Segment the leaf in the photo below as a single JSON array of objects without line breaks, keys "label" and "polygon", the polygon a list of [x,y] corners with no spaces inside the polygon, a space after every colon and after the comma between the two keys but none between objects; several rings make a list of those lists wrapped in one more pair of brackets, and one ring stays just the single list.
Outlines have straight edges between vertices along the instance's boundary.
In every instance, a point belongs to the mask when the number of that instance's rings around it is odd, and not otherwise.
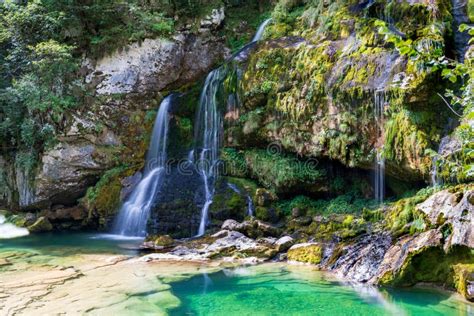
[{"label": "leaf", "polygon": [[445,67],[442,71],[441,75],[446,78],[447,77],[451,76],[452,75],[452,71],[450,69],[446,68]]}]

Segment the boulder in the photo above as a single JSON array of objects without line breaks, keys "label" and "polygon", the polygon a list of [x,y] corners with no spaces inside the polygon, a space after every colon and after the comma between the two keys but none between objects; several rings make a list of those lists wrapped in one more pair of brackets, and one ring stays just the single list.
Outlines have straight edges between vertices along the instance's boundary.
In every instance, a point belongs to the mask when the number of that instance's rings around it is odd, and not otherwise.
[{"label": "boulder", "polygon": [[474,249],[474,206],[472,202],[474,201],[474,190],[469,190],[463,194],[459,193],[452,193],[446,190],[436,193],[415,208],[427,216],[433,226],[442,225],[449,225],[450,234],[447,239],[444,245],[446,251],[455,246],[466,246]]},{"label": "boulder", "polygon": [[466,246],[472,249],[474,246],[474,191],[471,190],[466,192],[460,202],[454,207],[450,213],[448,213],[446,222],[451,224],[452,233],[447,239],[444,246],[446,251],[450,249],[454,246]]},{"label": "boulder", "polygon": [[102,173],[113,165],[112,157],[113,152],[106,147],[87,142],[70,143],[64,142],[59,144],[52,149],[44,153],[41,163],[41,167],[35,179],[35,185],[33,199],[27,204],[22,205],[23,208],[42,208],[57,204],[70,205],[75,203],[78,198],[84,195],[88,187],[96,182],[98,178]]},{"label": "boulder", "polygon": [[392,246],[387,250],[380,265],[377,270],[376,274],[370,279],[370,282],[385,284],[391,284],[403,272],[402,269],[408,260],[415,255],[420,253],[425,250],[431,248],[438,248],[442,246],[443,237],[441,232],[438,230],[432,229],[415,236],[405,236],[401,238]]},{"label": "boulder", "polygon": [[453,266],[454,276],[454,283],[455,287],[460,294],[469,301],[474,302],[474,264],[458,264]]},{"label": "boulder", "polygon": [[49,221],[46,217],[39,217],[33,225],[27,227],[28,230],[32,233],[38,233],[51,231],[53,228],[52,224]]},{"label": "boulder", "polygon": [[275,245],[278,252],[282,252],[288,250],[295,242],[295,241],[292,237],[288,236],[284,236],[275,241]]},{"label": "boulder", "polygon": [[288,250],[287,255],[288,261],[300,262],[305,263],[314,264],[318,264],[321,262],[322,258],[323,249],[321,244],[317,243],[303,243],[294,245]]},{"label": "boulder", "polygon": [[432,225],[436,225],[440,222],[442,222],[458,203],[457,196],[447,190],[443,190],[431,196],[426,200],[422,203],[417,205],[416,209],[426,214]]},{"label": "boulder", "polygon": [[241,224],[235,220],[231,219],[225,220],[221,227],[222,230],[234,231],[238,231],[241,226]]},{"label": "boulder", "polygon": [[260,188],[256,190],[255,197],[256,205],[264,207],[265,206],[269,206],[271,203],[272,202],[276,200],[276,198],[274,194],[268,190],[263,188]]},{"label": "boulder", "polygon": [[359,237],[354,243],[344,246],[340,249],[335,248],[332,255],[336,258],[329,259],[330,269],[340,276],[352,280],[359,282],[367,282],[376,276],[380,265],[388,248],[390,247],[391,241],[391,237],[387,234],[370,234]]},{"label": "boulder", "polygon": [[140,245],[140,249],[147,249],[158,250],[169,249],[175,245],[176,243],[174,239],[168,235],[161,235],[159,236],[151,236],[147,237],[146,241],[141,244],[143,245]]},{"label": "boulder", "polygon": [[218,9],[213,9],[210,15],[206,16],[205,18],[200,21],[200,24],[201,28],[218,28],[223,22],[225,18],[225,12],[224,7],[222,7]]}]

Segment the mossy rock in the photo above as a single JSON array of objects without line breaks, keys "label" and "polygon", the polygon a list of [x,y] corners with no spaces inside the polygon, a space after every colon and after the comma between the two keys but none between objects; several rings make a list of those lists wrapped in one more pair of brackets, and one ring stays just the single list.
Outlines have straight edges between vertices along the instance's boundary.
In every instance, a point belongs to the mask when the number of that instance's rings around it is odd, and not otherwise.
[{"label": "mossy rock", "polygon": [[457,264],[453,266],[454,276],[454,285],[457,291],[464,297],[468,300],[474,302],[474,263],[469,264]]},{"label": "mossy rock", "polygon": [[274,223],[278,222],[281,217],[281,213],[277,209],[270,207],[257,206],[255,209],[255,216],[256,218],[265,222],[269,222]]},{"label": "mossy rock", "polygon": [[319,264],[322,259],[323,249],[321,245],[314,243],[307,243],[305,244],[298,244],[291,247],[288,251],[287,256],[289,261],[294,261],[312,264]]},{"label": "mossy rock", "polygon": [[168,235],[162,235],[157,237],[153,240],[155,245],[161,247],[167,248],[173,246],[175,242],[173,238]]},{"label": "mossy rock", "polygon": [[41,217],[37,219],[35,223],[27,228],[31,233],[35,233],[48,232],[53,230],[53,227],[49,220],[45,217]]}]

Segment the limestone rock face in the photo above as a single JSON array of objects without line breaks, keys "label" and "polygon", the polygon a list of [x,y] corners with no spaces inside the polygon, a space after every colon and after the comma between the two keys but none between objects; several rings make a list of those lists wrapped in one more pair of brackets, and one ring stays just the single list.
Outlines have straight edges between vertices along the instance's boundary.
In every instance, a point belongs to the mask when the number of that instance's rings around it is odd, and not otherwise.
[{"label": "limestone rock face", "polygon": [[432,247],[440,247],[442,244],[443,237],[440,231],[434,229],[422,233],[416,236],[406,236],[402,238],[394,245],[390,247],[384,255],[383,260],[378,268],[377,273],[371,281],[384,282],[390,281],[397,273],[399,273],[408,258],[418,253],[424,249]]},{"label": "limestone rock face", "polygon": [[367,282],[377,275],[380,263],[381,263],[388,248],[390,247],[391,239],[389,235],[367,235],[363,236],[353,244],[343,247],[342,254],[330,268],[340,276],[360,282]]},{"label": "limestone rock face", "polygon": [[[135,93],[158,92],[167,87],[194,80],[205,74],[218,60],[223,58],[222,54],[225,50],[222,42],[208,34],[179,34],[171,39],[147,39],[140,43],[133,43],[121,51],[98,60],[94,67],[90,66],[90,73],[87,78],[88,83],[95,85],[97,94],[102,95]],[[214,17],[211,23],[219,17]]]},{"label": "limestone rock face", "polygon": [[432,225],[436,225],[437,221],[443,219],[440,217],[446,217],[452,210],[457,203],[457,199],[455,195],[447,191],[442,191],[433,195],[425,201],[417,206],[418,210],[426,214]]},{"label": "limestone rock face", "polygon": [[61,204],[70,205],[74,203],[76,199],[84,195],[87,188],[95,182],[101,173],[112,165],[111,161],[112,159],[103,148],[87,142],[80,143],[61,143],[51,150],[45,153],[42,158],[42,166],[35,180],[35,192],[33,200],[30,205],[24,205],[25,208],[36,207],[48,207],[54,204]]},{"label": "limestone rock face", "polygon": [[445,249],[449,249],[453,246],[459,245],[460,246],[466,246],[470,248],[474,248],[474,191],[467,191],[464,195],[460,202],[455,206],[450,214],[448,214],[447,222],[452,225],[452,232],[445,244]]},{"label": "limestone rock face", "polygon": [[426,214],[432,225],[442,224],[451,226],[451,233],[446,241],[444,245],[445,250],[449,250],[453,246],[466,246],[474,249],[474,191],[469,190],[463,194],[460,201],[460,193],[455,194],[445,190],[435,194],[425,201],[417,206],[418,210]]}]

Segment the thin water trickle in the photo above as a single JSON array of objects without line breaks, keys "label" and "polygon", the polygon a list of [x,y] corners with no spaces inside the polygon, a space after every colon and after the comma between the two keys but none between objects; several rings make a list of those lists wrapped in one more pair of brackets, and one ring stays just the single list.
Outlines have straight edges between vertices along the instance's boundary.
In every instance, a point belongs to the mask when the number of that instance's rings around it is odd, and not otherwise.
[{"label": "thin water trickle", "polygon": [[431,172],[431,185],[434,186],[439,186],[443,184],[441,179],[438,175],[438,160],[440,156],[442,156],[445,149],[450,140],[450,136],[446,136],[441,139],[441,141],[438,150],[438,155],[433,158]]},{"label": "thin water trickle", "polygon": [[[247,204],[247,215],[250,216],[254,216],[254,206],[252,198],[249,194],[246,194]],[[242,193],[240,189],[235,185],[231,183],[228,183],[228,187],[238,194],[241,195],[242,195]]]},{"label": "thin water trickle", "polygon": [[144,177],[121,208],[114,227],[113,233],[124,236],[133,236],[142,237],[146,235],[146,227],[151,208],[162,183],[165,172],[165,168],[167,156],[167,143],[169,124],[169,109],[171,102],[172,94],[163,100],[160,106],[155,122],[149,149],[147,155],[144,172]]},{"label": "thin water trickle", "polygon": [[377,142],[375,147],[376,153],[375,165],[374,167],[375,173],[374,182],[375,200],[379,202],[379,203],[383,203],[385,190],[385,160],[383,151],[384,149],[384,109],[387,102],[386,99],[386,94],[384,90],[376,90],[374,94],[374,114],[377,127]]}]

